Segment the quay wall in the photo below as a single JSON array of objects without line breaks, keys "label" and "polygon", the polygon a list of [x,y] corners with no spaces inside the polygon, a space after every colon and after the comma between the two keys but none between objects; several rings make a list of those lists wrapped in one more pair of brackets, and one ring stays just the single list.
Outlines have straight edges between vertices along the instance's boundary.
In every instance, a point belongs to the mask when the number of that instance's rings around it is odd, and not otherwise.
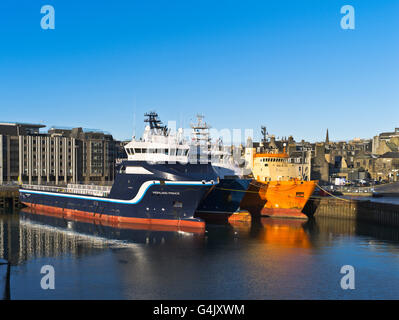
[{"label": "quay wall", "polygon": [[320,217],[325,217],[343,219],[347,219],[367,222],[398,227],[399,225],[399,205],[378,202],[374,202],[367,200],[355,199],[347,200],[325,197],[321,197],[319,198],[311,198],[304,209],[304,213],[309,216]]},{"label": "quay wall", "polygon": [[17,186],[0,186],[0,209],[1,211],[8,210],[13,210],[19,207],[19,191]]}]

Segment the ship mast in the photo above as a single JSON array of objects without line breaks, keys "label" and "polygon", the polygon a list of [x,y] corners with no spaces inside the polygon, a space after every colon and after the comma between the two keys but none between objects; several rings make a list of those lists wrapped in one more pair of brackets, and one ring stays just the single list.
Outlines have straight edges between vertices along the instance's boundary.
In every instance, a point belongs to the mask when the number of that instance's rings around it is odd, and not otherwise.
[{"label": "ship mast", "polygon": [[150,128],[153,132],[154,131],[159,134],[166,136],[168,135],[169,131],[166,125],[162,125],[162,121],[160,120],[159,119],[158,114],[155,112],[151,112],[143,114],[148,118],[143,121],[149,123]]},{"label": "ship mast", "polygon": [[210,161],[211,152],[210,154],[211,145],[211,140],[209,131],[210,127],[204,120],[204,116],[198,113],[196,117],[198,122],[196,124],[191,123],[192,133],[191,135],[192,139],[192,144],[196,150],[193,153],[198,162],[201,159],[205,158]]},{"label": "ship mast", "polygon": [[204,117],[203,115],[199,114],[197,114],[197,123],[195,124],[191,124],[192,132],[192,141],[193,141],[195,145],[199,146],[200,145],[206,145],[209,147],[211,143],[211,140],[209,131],[210,127],[207,123],[203,121]]}]

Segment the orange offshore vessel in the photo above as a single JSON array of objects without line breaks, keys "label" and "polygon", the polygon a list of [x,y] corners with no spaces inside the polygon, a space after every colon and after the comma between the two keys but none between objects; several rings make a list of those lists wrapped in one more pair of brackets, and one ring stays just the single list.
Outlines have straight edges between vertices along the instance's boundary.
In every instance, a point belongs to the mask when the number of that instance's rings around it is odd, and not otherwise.
[{"label": "orange offshore vessel", "polygon": [[257,153],[252,148],[251,161],[252,173],[254,178],[240,204],[240,208],[248,211],[253,215],[258,215],[276,217],[303,218],[308,218],[302,211],[317,185],[317,181],[307,180],[305,172],[309,175],[310,169],[310,162],[304,162],[296,161],[290,157],[285,151],[281,153]]}]

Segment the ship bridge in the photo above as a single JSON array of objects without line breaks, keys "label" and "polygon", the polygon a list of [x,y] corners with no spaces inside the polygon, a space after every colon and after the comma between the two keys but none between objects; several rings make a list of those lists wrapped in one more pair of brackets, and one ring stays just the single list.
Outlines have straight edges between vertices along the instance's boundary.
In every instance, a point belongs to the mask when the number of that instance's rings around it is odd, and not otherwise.
[{"label": "ship bridge", "polygon": [[183,137],[183,129],[179,128],[177,132],[173,133],[165,126],[161,122],[158,118],[158,115],[154,112],[144,114],[148,117],[145,122],[149,123],[145,128],[142,138],[139,141],[134,139],[125,146],[125,149],[128,156],[128,160],[135,161],[160,162],[170,162],[174,163],[179,162],[187,163],[189,158],[189,146]]}]

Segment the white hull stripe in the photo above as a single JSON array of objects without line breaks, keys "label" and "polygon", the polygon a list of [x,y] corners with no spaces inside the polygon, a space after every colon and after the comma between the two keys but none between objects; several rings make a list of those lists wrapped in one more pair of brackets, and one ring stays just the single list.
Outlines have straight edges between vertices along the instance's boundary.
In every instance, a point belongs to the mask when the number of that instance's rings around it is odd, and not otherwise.
[{"label": "white hull stripe", "polygon": [[[103,198],[99,197],[85,196],[72,194],[53,192],[48,192],[40,191],[25,189],[18,190],[23,193],[32,194],[38,194],[45,195],[62,197],[79,199],[99,201],[116,203],[131,204],[135,204],[141,201],[143,197],[148,190],[152,185],[161,185],[161,181],[145,181],[141,186],[138,192],[135,197],[129,200],[114,199],[108,198],[103,197]],[[167,185],[190,185],[207,186],[215,184],[214,182],[190,181],[165,181],[164,184]]]}]

